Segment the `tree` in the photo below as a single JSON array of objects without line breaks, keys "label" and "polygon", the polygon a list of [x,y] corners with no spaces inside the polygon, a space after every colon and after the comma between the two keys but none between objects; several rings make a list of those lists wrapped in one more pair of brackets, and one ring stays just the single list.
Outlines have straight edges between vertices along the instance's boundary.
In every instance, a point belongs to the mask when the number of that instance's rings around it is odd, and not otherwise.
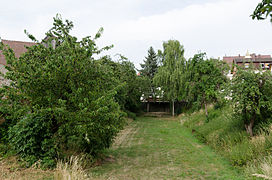
[{"label": "tree", "polygon": [[143,64],[140,64],[142,69],[138,71],[140,72],[140,74],[142,77],[142,82],[145,83],[146,87],[146,89],[143,93],[144,98],[149,98],[151,95],[154,99],[156,96],[157,87],[154,85],[153,80],[154,77],[157,72],[158,66],[158,60],[157,55],[154,50],[153,47],[150,47],[148,51],[148,53],[147,58],[146,56]]},{"label": "tree", "polygon": [[219,97],[221,92],[220,91],[222,87],[227,81],[226,74],[227,70],[227,66],[223,62],[216,59],[205,59],[205,53],[201,53],[200,54],[196,54],[193,58],[188,61],[187,64],[185,79],[186,83],[186,100],[191,103],[195,104],[197,108],[203,106],[204,104],[206,117],[208,117],[208,113],[207,108],[208,103],[215,102]]},{"label": "tree", "polygon": [[18,59],[10,48],[1,43],[0,47],[9,65],[6,67],[8,71],[4,78],[11,80],[10,85],[5,87],[0,90],[0,111],[6,120],[4,124],[8,125],[5,135],[8,139],[6,143],[11,145],[17,153],[31,164],[40,159],[43,164],[54,164],[56,157],[62,157],[64,152],[72,148],[80,152],[84,152],[95,156],[104,149],[110,146],[114,138],[123,125],[122,113],[119,105],[116,100],[116,94],[123,85],[115,76],[113,70],[107,66],[102,65],[100,61],[95,59],[98,54],[104,50],[111,48],[111,45],[100,49],[96,46],[96,41],[101,35],[102,29],[92,38],[88,36],[79,41],[73,36],[69,34],[74,24],[66,19],[65,23],[58,14],[54,19],[53,27],[46,34],[47,38],[40,42],[33,36],[27,33],[29,37],[37,44],[27,48],[27,52]]},{"label": "tree", "polygon": [[253,127],[257,124],[265,121],[271,117],[272,109],[272,100],[271,102],[272,94],[272,76],[270,71],[262,72],[258,72],[252,67],[248,69],[244,69],[237,67],[238,69],[232,81],[232,86],[231,90],[234,113],[235,118],[243,121],[246,130],[249,135],[253,137]]},{"label": "tree", "polygon": [[268,18],[266,17],[270,16],[270,20],[272,24],[272,0],[261,0],[263,1],[259,3],[256,8],[252,15],[251,15],[253,19],[257,18],[258,20],[262,20]]},{"label": "tree", "polygon": [[146,76],[150,79],[152,80],[154,77],[156,73],[158,68],[158,64],[157,55],[154,50],[153,47],[150,47],[148,51],[148,53],[147,58],[146,56],[143,64],[140,64],[142,69],[140,70],[141,74],[141,75]]},{"label": "tree", "polygon": [[170,40],[168,41],[163,43],[163,50],[162,52],[161,50],[159,55],[162,60],[162,66],[159,67],[157,73],[154,78],[154,81],[158,87],[160,87],[163,92],[164,97],[170,101],[172,101],[172,114],[174,117],[174,104],[176,100],[181,100],[182,96],[183,84],[184,86],[183,79],[183,74],[185,70],[185,66],[184,49],[180,42],[176,40]]},{"label": "tree", "polygon": [[116,95],[115,96],[118,103],[123,111],[137,112],[139,110],[140,106],[141,89],[140,80],[136,73],[135,67],[133,63],[129,61],[125,57],[120,55],[120,59],[116,62],[112,61],[112,59],[108,56],[103,57],[100,61],[103,66],[107,66],[113,71],[116,82],[117,80],[116,84],[121,83],[123,88],[119,88]]}]

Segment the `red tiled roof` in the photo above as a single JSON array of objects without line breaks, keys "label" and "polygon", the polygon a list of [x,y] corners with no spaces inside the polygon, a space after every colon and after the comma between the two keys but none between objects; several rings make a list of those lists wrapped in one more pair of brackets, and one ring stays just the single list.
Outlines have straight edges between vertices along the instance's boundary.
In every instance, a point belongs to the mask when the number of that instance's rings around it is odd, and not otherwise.
[{"label": "red tiled roof", "polygon": [[[223,61],[228,62],[226,63],[230,63],[234,61],[235,60],[241,60],[245,59],[245,56],[225,56],[224,58],[223,56]],[[260,55],[252,54],[250,55],[252,60],[255,61],[255,60],[257,61],[263,59],[261,60],[267,59],[271,60],[271,58],[272,60],[271,55]]]},{"label": "red tiled roof", "polygon": [[[35,43],[31,42],[14,41],[8,40],[2,40],[2,42],[6,45],[7,45],[11,48],[12,48],[15,54],[15,55],[17,58],[20,57],[21,54],[26,52],[28,50],[24,47],[27,46],[27,47],[35,45]],[[1,52],[0,50],[0,64],[2,64],[6,65],[6,61],[4,56]]]}]

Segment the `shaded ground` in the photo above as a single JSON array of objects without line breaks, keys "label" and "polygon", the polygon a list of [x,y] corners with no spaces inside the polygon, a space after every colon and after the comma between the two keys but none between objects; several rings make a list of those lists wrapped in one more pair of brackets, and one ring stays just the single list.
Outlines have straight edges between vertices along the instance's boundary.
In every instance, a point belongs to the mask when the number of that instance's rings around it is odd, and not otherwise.
[{"label": "shaded ground", "polygon": [[237,169],[235,169],[226,161],[217,155],[208,147],[198,142],[186,128],[182,127],[180,121],[174,120],[170,118],[161,118],[141,117],[131,123],[127,128],[122,131],[112,147],[106,152],[109,157],[113,157],[113,160],[106,162],[100,166],[91,169],[89,172],[92,179],[174,179],[246,179]]}]

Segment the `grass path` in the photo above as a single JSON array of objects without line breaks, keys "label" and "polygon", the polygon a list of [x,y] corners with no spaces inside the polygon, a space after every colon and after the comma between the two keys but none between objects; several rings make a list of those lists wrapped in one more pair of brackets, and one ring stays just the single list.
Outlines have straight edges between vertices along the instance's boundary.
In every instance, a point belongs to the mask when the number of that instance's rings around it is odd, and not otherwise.
[{"label": "grass path", "polygon": [[142,117],[134,121],[120,133],[113,146],[106,153],[114,158],[115,161],[107,162],[90,170],[90,176],[94,179],[149,179],[236,179],[246,179],[243,176],[226,161],[217,155],[208,147],[198,142],[186,128],[181,126],[180,122],[175,120],[152,118]]}]

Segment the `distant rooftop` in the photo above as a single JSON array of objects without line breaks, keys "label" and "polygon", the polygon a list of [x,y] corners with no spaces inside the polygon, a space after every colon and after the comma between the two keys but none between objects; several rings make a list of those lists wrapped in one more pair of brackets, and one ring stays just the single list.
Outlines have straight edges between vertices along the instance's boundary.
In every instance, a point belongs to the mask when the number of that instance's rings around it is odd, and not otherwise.
[{"label": "distant rooftop", "polygon": [[[35,45],[35,43],[31,42],[16,41],[10,40],[3,40],[2,38],[2,42],[6,45],[10,46],[10,48],[14,50],[15,55],[17,58],[21,56],[20,55],[26,52],[28,50],[24,47],[26,46],[29,47]],[[7,64],[4,56],[0,50],[0,64],[6,65]]]},{"label": "distant rooftop", "polygon": [[242,55],[234,56],[225,56],[223,57],[223,61],[224,61],[230,65],[233,63],[248,62],[272,62],[272,60],[271,55],[259,55],[261,54],[256,55],[255,53],[251,54],[250,54],[247,52],[246,56],[240,56]]}]

